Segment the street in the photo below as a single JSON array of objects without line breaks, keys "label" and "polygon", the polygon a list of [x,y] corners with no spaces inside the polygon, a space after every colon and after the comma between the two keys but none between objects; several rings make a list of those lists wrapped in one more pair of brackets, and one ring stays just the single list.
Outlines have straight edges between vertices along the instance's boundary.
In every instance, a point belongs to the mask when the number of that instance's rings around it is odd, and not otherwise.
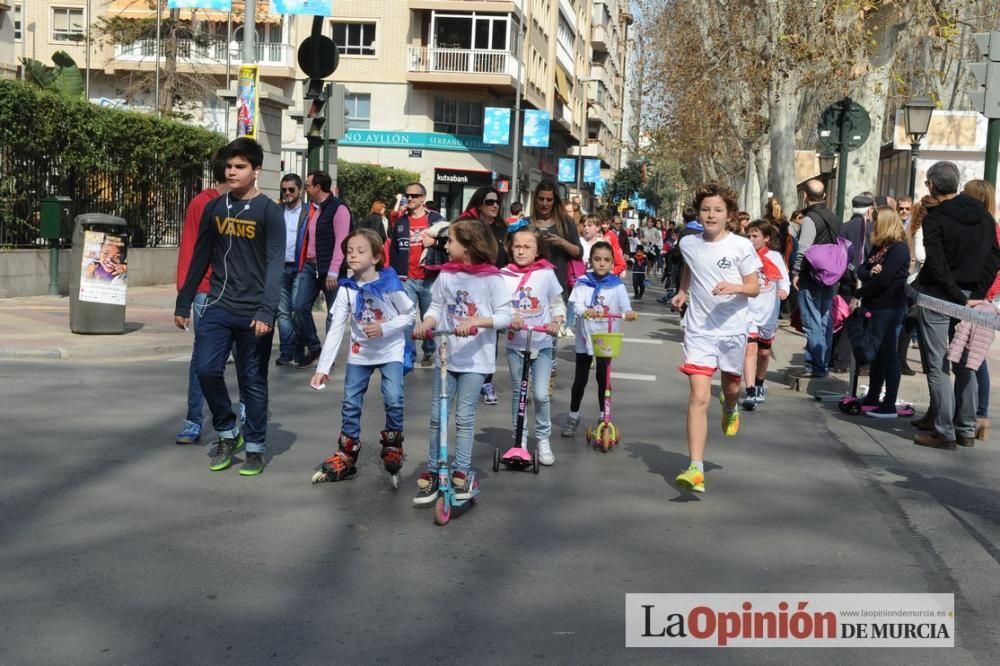
[{"label": "street", "polygon": [[[688,383],[676,370],[681,354],[677,319],[654,301],[656,289],[634,308],[645,315],[626,328],[625,352],[615,363],[613,419],[623,430],[621,447],[606,455],[585,446],[582,428],[575,440],[553,437],[556,464],[538,474],[491,470],[493,447],[509,444],[509,376],[498,366],[499,406],[478,408],[474,462],[483,483],[479,503],[446,527],[435,527],[431,511],[412,507],[416,473],[425,460],[431,370],[417,368],[407,377],[406,460],[400,489],[394,492],[377,456],[382,407],[376,383],[369,390],[359,476],[348,482],[312,486],[310,474],[333,449],[339,426],[342,366],[324,393],[308,389],[309,371],[272,367],[268,468],[258,479],[208,471],[209,432],[197,447],[172,444],[183,414],[187,367],[185,355],[133,361],[5,361],[0,365],[4,460],[0,493],[0,664],[165,663],[519,663],[543,659],[559,663],[660,662],[680,656],[706,663],[995,663],[1000,652],[1000,492],[995,488],[1000,455],[992,442],[952,453],[912,447],[908,425],[853,419],[771,381],[768,401],[756,413],[744,413],[739,437],[724,440],[718,428],[718,404],[712,403],[704,496],[677,490],[672,478],[687,465],[684,418]],[[720,650],[693,654],[624,648],[625,594],[631,592],[955,592],[955,650]],[[562,423],[571,382],[570,341],[563,341],[553,409],[554,430]],[[801,341],[783,331],[773,378]],[[584,404],[584,419],[594,418],[593,380]]]}]

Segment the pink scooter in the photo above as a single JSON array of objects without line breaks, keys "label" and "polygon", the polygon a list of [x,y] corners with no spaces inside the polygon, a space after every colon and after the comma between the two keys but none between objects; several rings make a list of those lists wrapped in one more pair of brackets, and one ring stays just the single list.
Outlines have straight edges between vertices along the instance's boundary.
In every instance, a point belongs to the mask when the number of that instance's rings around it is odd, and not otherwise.
[{"label": "pink scooter", "polygon": [[536,475],[540,469],[537,447],[533,452],[522,446],[527,406],[527,397],[529,389],[530,368],[532,364],[530,345],[532,332],[547,332],[546,326],[527,326],[521,329],[527,331],[526,349],[523,353],[518,412],[515,430],[515,444],[501,455],[500,448],[494,448],[493,472],[498,472],[502,463],[506,468],[520,469],[530,468]]}]

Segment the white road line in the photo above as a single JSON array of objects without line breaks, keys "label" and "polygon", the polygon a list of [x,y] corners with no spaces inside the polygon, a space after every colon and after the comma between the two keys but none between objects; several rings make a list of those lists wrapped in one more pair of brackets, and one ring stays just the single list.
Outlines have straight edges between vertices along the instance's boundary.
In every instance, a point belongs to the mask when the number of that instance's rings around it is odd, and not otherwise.
[{"label": "white road line", "polygon": [[663,344],[663,340],[646,339],[634,338],[622,338],[623,342],[628,343],[654,344]]},{"label": "white road line", "polygon": [[611,374],[612,379],[641,381],[650,382],[656,382],[656,376],[654,375],[641,374],[623,373],[618,373],[613,371]]},{"label": "white road line", "polygon": [[188,362],[192,359],[190,355],[183,355],[167,359],[167,362]]}]

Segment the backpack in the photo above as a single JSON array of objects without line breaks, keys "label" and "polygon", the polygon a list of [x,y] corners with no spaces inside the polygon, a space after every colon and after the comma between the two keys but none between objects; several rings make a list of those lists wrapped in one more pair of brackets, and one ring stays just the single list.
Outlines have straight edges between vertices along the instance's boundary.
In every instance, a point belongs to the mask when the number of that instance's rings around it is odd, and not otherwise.
[{"label": "backpack", "polygon": [[[849,251],[852,245],[850,241],[836,236],[834,243],[827,243],[813,244],[804,253],[804,257],[811,268],[811,275],[819,283],[828,286],[836,285],[847,271],[848,265]],[[823,220],[831,237],[833,237],[832,229],[827,221]],[[815,224],[816,218],[812,218]]]}]

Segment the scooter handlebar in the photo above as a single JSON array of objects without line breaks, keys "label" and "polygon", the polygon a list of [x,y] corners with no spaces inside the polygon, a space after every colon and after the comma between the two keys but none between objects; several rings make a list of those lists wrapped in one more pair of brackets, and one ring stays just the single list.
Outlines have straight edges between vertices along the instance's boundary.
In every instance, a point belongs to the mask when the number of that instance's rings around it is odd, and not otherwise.
[{"label": "scooter handlebar", "polygon": [[[450,329],[448,330],[427,330],[422,336],[417,335],[415,331],[412,337],[415,340],[423,340],[440,337],[443,337],[451,335],[455,335],[455,329]],[[477,327],[472,327],[469,332],[469,337],[477,335],[479,331]]]},{"label": "scooter handlebar", "polygon": [[588,310],[583,313],[583,317],[586,319],[598,320],[615,319],[621,319],[629,321],[633,321],[638,318],[638,314],[633,312],[629,314],[619,314],[613,313],[595,314]]}]

